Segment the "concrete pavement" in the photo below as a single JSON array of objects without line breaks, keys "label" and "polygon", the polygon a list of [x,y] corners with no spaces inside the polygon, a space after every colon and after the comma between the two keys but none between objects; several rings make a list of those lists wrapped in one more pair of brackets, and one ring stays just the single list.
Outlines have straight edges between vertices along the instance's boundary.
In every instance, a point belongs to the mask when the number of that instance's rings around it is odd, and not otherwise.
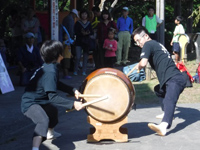
[{"label": "concrete pavement", "polygon": [[[40,150],[74,150],[72,149],[81,150],[155,150],[199,150],[200,144],[200,103],[196,103],[194,104],[178,104],[176,109],[175,116],[172,127],[168,131],[166,136],[162,137],[155,135],[154,132],[149,129],[147,125],[150,122],[160,123],[160,120],[154,117],[160,113],[161,113],[159,105],[155,104],[147,105],[137,105],[137,110],[132,110],[128,115],[128,123],[124,125],[128,130],[128,137],[129,141],[125,143],[118,143],[107,140],[96,143],[87,143],[87,136],[89,133],[89,129],[91,125],[87,123],[87,113],[83,110],[76,112],[65,113],[65,108],[59,107],[59,123],[54,130],[61,133],[61,137],[54,140],[46,140],[41,146]],[[0,150],[31,150],[32,135],[34,128],[34,124],[21,113],[20,106],[21,96],[25,88],[18,86],[18,77],[15,76],[14,71],[9,71],[14,85],[15,85],[15,91],[4,95],[0,95]],[[83,76],[75,76],[70,80],[61,80],[66,83],[78,87],[80,86],[85,77]],[[65,96],[64,92],[59,94]]]}]

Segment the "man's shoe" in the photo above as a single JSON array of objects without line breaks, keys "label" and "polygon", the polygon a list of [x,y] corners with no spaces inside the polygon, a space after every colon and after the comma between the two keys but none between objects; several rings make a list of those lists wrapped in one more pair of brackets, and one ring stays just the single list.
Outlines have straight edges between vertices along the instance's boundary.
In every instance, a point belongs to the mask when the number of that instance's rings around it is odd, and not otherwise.
[{"label": "man's shoe", "polygon": [[149,123],[148,126],[151,130],[155,131],[158,135],[163,136],[167,135],[166,134],[166,129],[163,129],[158,125],[151,123]]},{"label": "man's shoe", "polygon": [[61,134],[55,131],[53,130],[55,129],[49,129],[47,133],[47,140],[49,140],[57,138],[61,136]]}]

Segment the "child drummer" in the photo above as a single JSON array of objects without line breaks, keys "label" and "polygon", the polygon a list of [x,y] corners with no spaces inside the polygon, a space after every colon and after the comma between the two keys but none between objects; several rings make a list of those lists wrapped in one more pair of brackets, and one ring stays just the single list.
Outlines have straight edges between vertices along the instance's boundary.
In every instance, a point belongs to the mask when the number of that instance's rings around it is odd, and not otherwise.
[{"label": "child drummer", "polygon": [[61,134],[54,131],[54,127],[58,124],[58,113],[57,109],[54,105],[62,106],[68,109],[74,108],[77,110],[81,110],[83,107],[82,102],[74,101],[64,98],[60,97],[57,93],[57,89],[68,93],[75,96],[78,100],[80,92],[72,87],[66,85],[58,80],[58,65],[63,58],[62,54],[63,50],[63,46],[60,42],[51,40],[52,41],[46,41],[42,46],[40,52],[44,62],[43,66],[36,70],[25,90],[25,92],[22,97],[21,107],[22,113],[33,121],[36,125],[33,137],[32,150],[39,150],[40,143],[47,139],[52,139],[61,136]]}]

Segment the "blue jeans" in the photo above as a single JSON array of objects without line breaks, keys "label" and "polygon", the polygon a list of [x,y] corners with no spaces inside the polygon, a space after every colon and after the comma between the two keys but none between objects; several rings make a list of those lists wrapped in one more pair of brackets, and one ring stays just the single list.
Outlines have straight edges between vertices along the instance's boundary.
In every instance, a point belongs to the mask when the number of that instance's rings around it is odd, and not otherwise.
[{"label": "blue jeans", "polygon": [[[76,51],[76,55],[74,69],[75,72],[78,72],[78,69],[81,57],[82,53],[82,47],[80,46],[76,46],[75,51]],[[86,72],[87,66],[88,57],[88,53],[83,51],[83,66],[82,71],[85,72]]]},{"label": "blue jeans", "polygon": [[157,88],[155,87],[154,89],[156,94],[161,100],[162,105],[161,105],[164,112],[164,116],[162,122],[167,122],[169,124],[168,127],[169,129],[171,126],[174,115],[175,108],[180,94],[181,94],[184,89],[186,84],[186,80],[185,80],[183,75],[181,74],[177,74],[168,80],[162,88],[162,89]]}]

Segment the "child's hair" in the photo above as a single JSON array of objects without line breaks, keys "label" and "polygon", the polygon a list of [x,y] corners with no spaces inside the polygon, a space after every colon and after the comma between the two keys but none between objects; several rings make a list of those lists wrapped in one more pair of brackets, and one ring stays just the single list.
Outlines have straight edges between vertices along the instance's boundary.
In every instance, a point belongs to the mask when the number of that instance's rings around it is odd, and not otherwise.
[{"label": "child's hair", "polygon": [[181,23],[183,21],[183,17],[181,16],[177,16],[176,19],[178,21]]},{"label": "child's hair", "polygon": [[45,63],[49,63],[56,62],[60,54],[61,55],[62,55],[63,49],[63,44],[62,46],[61,42],[53,40],[49,40],[45,42],[42,46],[40,50],[40,53]]},{"label": "child's hair", "polygon": [[115,29],[111,27],[108,29],[108,33],[111,32],[114,34],[116,33],[116,29]]}]

